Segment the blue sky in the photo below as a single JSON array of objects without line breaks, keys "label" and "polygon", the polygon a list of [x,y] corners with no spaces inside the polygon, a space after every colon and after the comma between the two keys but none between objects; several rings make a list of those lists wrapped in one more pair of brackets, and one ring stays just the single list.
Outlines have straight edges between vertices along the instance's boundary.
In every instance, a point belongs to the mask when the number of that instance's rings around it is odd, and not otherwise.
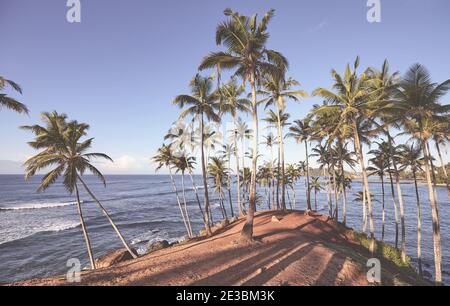
[{"label": "blue sky", "polygon": [[[320,86],[329,87],[331,83],[329,72],[332,67],[342,72],[346,63],[353,61],[356,55],[360,55],[362,66],[380,66],[385,58],[389,58],[391,69],[403,72],[413,63],[420,62],[428,67],[434,80],[441,82],[450,77],[450,35],[450,2],[446,0],[382,0],[382,23],[369,23],[366,19],[366,0],[330,1],[293,1],[239,0],[229,1],[191,0],[187,1],[163,0],[81,0],[82,23],[71,24],[66,21],[66,0],[1,0],[0,5],[0,74],[21,84],[25,93],[20,97],[11,93],[25,103],[31,110],[29,117],[4,110],[0,110],[0,159],[21,162],[34,152],[25,144],[32,136],[16,127],[39,122],[39,112],[55,110],[67,113],[69,117],[91,124],[90,136],[95,137],[94,150],[109,153],[116,161],[116,165],[102,165],[105,173],[155,173],[148,160],[161,143],[164,134],[178,115],[178,109],[170,104],[177,94],[188,92],[188,84],[203,56],[216,49],[214,37],[216,25],[224,19],[223,10],[228,7],[245,14],[262,13],[271,8],[276,9],[276,15],[269,27],[271,35],[268,47],[281,51],[291,61],[289,74],[302,83],[302,88],[309,92]],[[311,98],[296,104],[291,104],[288,109],[294,119],[302,118],[319,99]],[[287,159],[290,163],[304,158],[303,146],[297,146],[290,141],[287,145]]]}]

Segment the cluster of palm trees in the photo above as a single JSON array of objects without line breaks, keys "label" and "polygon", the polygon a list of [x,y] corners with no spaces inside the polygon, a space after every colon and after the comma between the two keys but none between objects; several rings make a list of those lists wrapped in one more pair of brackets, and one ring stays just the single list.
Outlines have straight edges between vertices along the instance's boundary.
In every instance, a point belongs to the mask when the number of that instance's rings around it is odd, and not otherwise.
[{"label": "cluster of palm trees", "polygon": [[[197,192],[197,199],[207,234],[211,234],[211,214],[209,194],[210,184],[219,197],[224,220],[229,219],[225,203],[228,197],[230,214],[234,215],[234,209],[247,218],[241,233],[243,241],[252,241],[253,221],[257,203],[261,203],[264,192],[268,209],[287,209],[287,203],[294,209],[296,200],[295,188],[300,176],[305,176],[306,212],[312,211],[311,192],[315,194],[326,189],[329,215],[345,224],[347,215],[347,192],[356,173],[362,178],[361,199],[364,231],[368,226],[372,243],[369,249],[375,250],[374,197],[370,190],[369,176],[376,175],[382,180],[382,241],[385,235],[385,176],[389,177],[395,215],[397,248],[400,233],[400,248],[402,259],[406,262],[406,241],[405,208],[400,179],[411,173],[416,185],[419,177],[426,180],[432,216],[436,282],[441,282],[441,250],[438,205],[436,193],[439,170],[443,173],[445,182],[448,186],[448,177],[441,153],[442,147],[449,141],[450,129],[449,123],[450,105],[442,105],[439,100],[450,90],[450,79],[440,84],[434,83],[425,67],[419,64],[412,65],[404,76],[390,72],[387,59],[379,70],[372,67],[359,71],[359,57],[340,74],[334,68],[331,72],[333,83],[332,89],[319,87],[311,94],[324,99],[322,104],[314,106],[305,118],[289,122],[290,116],[286,110],[288,101],[297,101],[308,96],[293,78],[287,77],[288,61],[280,52],[267,48],[268,25],[275,12],[269,10],[259,21],[257,15],[245,16],[228,9],[223,12],[227,18],[217,26],[216,43],[223,48],[206,56],[198,67],[199,72],[210,68],[215,76],[205,77],[197,74],[190,83],[191,93],[177,96],[173,102],[182,109],[178,120],[189,119],[191,132],[184,130],[167,145],[163,145],[154,160],[173,168],[177,168],[176,160],[182,156],[195,160],[196,150],[200,151],[200,164],[204,196],[203,205]],[[224,143],[217,141],[221,151],[208,149],[212,133],[205,127],[209,125],[218,126],[227,114],[231,115],[233,126],[230,135]],[[286,165],[284,145],[287,137],[304,144],[305,152],[304,162],[294,165]],[[258,109],[263,104],[267,116],[261,119],[268,123],[270,131],[260,139]],[[316,157],[322,177],[310,177],[310,157]],[[265,145],[270,151],[271,159],[260,163],[259,144]],[[418,256],[420,261],[420,198],[416,188],[418,215]],[[438,170],[431,153],[431,143],[435,144],[441,165]],[[225,69],[232,72],[230,80],[223,83],[221,74]],[[162,149],[171,151],[168,161],[160,162]],[[248,114],[253,121],[250,129],[241,118]],[[403,144],[396,144],[397,135],[409,139]],[[237,207],[233,207],[232,189],[236,190]],[[378,147],[367,152],[364,148],[376,142]],[[251,166],[245,167],[245,157],[251,158]],[[252,143],[246,152],[244,144],[247,140]],[[184,205],[184,219],[188,216]],[[274,127],[277,135],[271,132]]]}]

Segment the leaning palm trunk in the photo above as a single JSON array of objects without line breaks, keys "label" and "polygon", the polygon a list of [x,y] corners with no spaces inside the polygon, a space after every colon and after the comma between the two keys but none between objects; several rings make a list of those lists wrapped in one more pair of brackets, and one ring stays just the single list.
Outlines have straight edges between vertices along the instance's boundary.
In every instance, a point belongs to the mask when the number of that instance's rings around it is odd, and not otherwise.
[{"label": "leaning palm trunk", "polygon": [[258,146],[258,127],[257,104],[255,72],[254,70],[251,75],[251,80],[250,80],[252,91],[252,107],[253,129],[253,147],[252,166],[251,181],[248,212],[246,222],[244,225],[241,232],[242,238],[247,241],[253,240],[253,227],[254,215],[256,203],[256,176],[257,168]]},{"label": "leaning palm trunk", "polygon": [[416,171],[413,167],[412,173],[413,171],[413,174],[415,189],[417,205],[417,253],[418,263],[419,275],[422,275],[422,268],[421,247],[421,210],[420,199],[418,189],[416,174]]},{"label": "leaning palm trunk", "polygon": [[445,181],[448,193],[449,198],[450,196],[450,184],[449,179],[445,165],[443,161],[443,160],[439,144],[437,141],[436,143],[435,143],[438,154],[440,161],[441,167],[443,171],[443,173],[445,177]]},{"label": "leaning palm trunk", "polygon": [[77,207],[81,225],[85,241],[88,252],[89,259],[90,261],[91,269],[96,269],[96,267],[93,254],[89,236],[87,230],[84,220],[82,211],[81,206],[78,188],[76,184],[75,183],[75,188],[77,200]]},{"label": "leaning palm trunk", "polygon": [[78,179],[79,179],[83,186],[89,194],[98,205],[103,213],[106,217],[115,231],[122,243],[130,254],[131,254],[133,258],[137,258],[137,255],[131,249],[128,245],[121,233],[111,218],[109,214],[100,202],[96,197],[91,191],[79,175],[78,174]]},{"label": "leaning palm trunk", "polygon": [[430,202],[432,219],[433,237],[434,250],[435,272],[435,279],[436,283],[441,284],[442,282],[442,278],[441,261],[442,257],[441,250],[441,243],[440,226],[438,208],[438,204],[436,198],[431,175],[430,166],[431,157],[428,148],[428,142],[429,141],[425,140],[423,146],[424,155],[425,159],[425,163],[424,163],[427,182],[429,198]]},{"label": "leaning palm trunk", "polygon": [[369,215],[369,226],[371,242],[369,250],[374,254],[375,248],[375,238],[374,231],[373,212],[371,196],[369,186],[368,178],[364,160],[364,156],[361,148],[361,144],[357,127],[356,121],[355,120],[353,125],[354,131],[354,136],[356,151],[359,160],[363,178],[364,185],[367,193],[367,200]]},{"label": "leaning palm trunk", "polygon": [[192,238],[193,236],[193,234],[190,220],[187,208],[186,194],[185,191],[184,174],[184,170],[182,173],[181,180],[182,190],[184,209],[185,214],[188,226],[189,232],[189,237]]},{"label": "leaning palm trunk", "polygon": [[[229,202],[231,213],[232,219],[234,216],[234,212],[232,203],[231,186],[231,176],[229,175],[227,175],[227,188],[228,192]],[[231,170],[231,156],[228,156],[228,168],[230,172]]]},{"label": "leaning palm trunk", "polygon": [[395,227],[395,248],[398,249],[398,232],[399,234],[398,225],[398,214],[397,205],[395,197],[395,193],[394,188],[392,174],[390,168],[388,168],[388,169],[390,180],[391,193],[393,201],[394,209]]},{"label": "leaning palm trunk", "polygon": [[236,163],[237,186],[237,200],[239,211],[239,213],[241,217],[244,215],[242,207],[241,193],[240,178],[239,159],[239,155],[237,141],[237,117],[235,113],[234,118],[234,124],[235,128],[233,140],[234,144],[234,152]]},{"label": "leaning palm trunk", "polygon": [[[329,180],[327,180],[326,188],[327,194],[327,204],[330,211],[331,211],[331,197],[329,187]],[[323,176],[325,180],[327,178],[326,174],[326,170],[324,166],[323,171]],[[317,209],[317,204],[316,206],[316,211]]]},{"label": "leaning palm trunk", "polygon": [[198,189],[193,178],[192,171],[189,167],[188,172],[189,176],[195,193],[197,202],[198,204],[199,210],[201,214],[205,227],[207,223],[206,222],[205,217],[203,211],[198,193]]},{"label": "leaning palm trunk", "polygon": [[[204,117],[202,113],[201,118],[200,126],[201,138],[201,158],[202,172],[204,189],[205,205],[205,222],[206,228],[205,228],[207,236],[211,236],[210,220],[209,215],[210,217],[210,209],[209,196],[207,179],[207,175],[205,163],[204,141]],[[211,217],[212,219],[212,215],[211,213]]]},{"label": "leaning palm trunk", "polygon": [[345,174],[342,160],[340,160],[340,168],[341,174],[344,179],[342,183],[343,195],[343,220],[342,222],[345,226],[346,224],[346,216],[347,198],[346,193],[345,178]]},{"label": "leaning palm trunk", "polygon": [[175,181],[170,167],[168,167],[172,185],[173,191],[175,192],[177,201],[180,211],[181,216],[187,232],[189,237],[190,233],[185,217],[182,207]]}]

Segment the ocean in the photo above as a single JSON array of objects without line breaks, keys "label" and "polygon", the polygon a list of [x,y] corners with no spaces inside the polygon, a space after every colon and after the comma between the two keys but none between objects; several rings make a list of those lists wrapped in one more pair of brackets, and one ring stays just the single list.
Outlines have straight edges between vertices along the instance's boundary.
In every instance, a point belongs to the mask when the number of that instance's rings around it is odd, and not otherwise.
[{"label": "ocean", "polygon": [[[76,258],[80,260],[83,267],[88,266],[88,259],[75,203],[75,197],[67,193],[61,182],[56,183],[43,193],[35,193],[41,177],[36,176],[26,183],[21,175],[0,175],[0,282],[8,282],[32,278],[63,274],[68,271],[67,263],[69,259]],[[166,175],[106,175],[107,183],[106,189],[94,176],[86,176],[85,180],[106,208],[126,239],[139,253],[145,253],[147,244],[162,239],[172,242],[183,239],[185,235],[185,229],[170,181],[170,177]],[[94,255],[98,257],[122,246],[109,223],[87,193],[80,186],[83,212],[92,243]],[[445,187],[437,189],[440,212],[443,260],[443,276],[445,284],[450,284],[450,201]],[[434,269],[432,232],[430,210],[426,185],[419,185],[422,204],[422,249],[424,269],[433,274]],[[416,263],[416,203],[414,185],[410,182],[405,182],[401,185],[404,197],[406,214],[407,248],[408,254]],[[353,181],[352,188],[348,191],[347,218],[347,225],[361,231],[362,225],[362,203],[353,200],[362,189],[360,181]],[[186,177],[188,209],[195,234],[202,228],[202,221],[195,195],[188,177]],[[390,185],[386,184],[386,232],[385,241],[394,243],[395,226],[392,201],[390,195]],[[371,192],[375,195],[374,216],[377,238],[380,238],[381,226],[381,183],[371,182]],[[305,181],[302,178],[296,185],[296,209],[305,209]],[[221,213],[217,195],[210,190],[213,215],[214,221],[220,221]],[[324,214],[328,211],[325,190],[317,194],[318,210]],[[267,209],[267,201],[263,190],[259,189],[261,200],[257,209],[262,210]],[[195,180],[201,192],[201,176],[195,176]],[[233,197],[234,213],[237,214],[236,199]],[[225,202],[228,216],[231,216],[229,205]],[[180,177],[176,176],[177,186],[181,187]],[[314,193],[312,193],[312,204],[314,207]]]}]

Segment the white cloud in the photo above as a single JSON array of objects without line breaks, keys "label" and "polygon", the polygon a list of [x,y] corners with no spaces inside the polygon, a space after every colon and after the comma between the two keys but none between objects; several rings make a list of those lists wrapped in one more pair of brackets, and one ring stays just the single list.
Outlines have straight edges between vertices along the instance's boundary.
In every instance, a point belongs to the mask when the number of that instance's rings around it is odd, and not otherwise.
[{"label": "white cloud", "polygon": [[102,162],[99,167],[103,173],[110,174],[137,174],[148,173],[148,174],[152,173],[152,169],[153,167],[148,158],[135,157],[130,155],[123,155],[119,157],[113,158],[114,162],[113,163],[109,162]]}]

